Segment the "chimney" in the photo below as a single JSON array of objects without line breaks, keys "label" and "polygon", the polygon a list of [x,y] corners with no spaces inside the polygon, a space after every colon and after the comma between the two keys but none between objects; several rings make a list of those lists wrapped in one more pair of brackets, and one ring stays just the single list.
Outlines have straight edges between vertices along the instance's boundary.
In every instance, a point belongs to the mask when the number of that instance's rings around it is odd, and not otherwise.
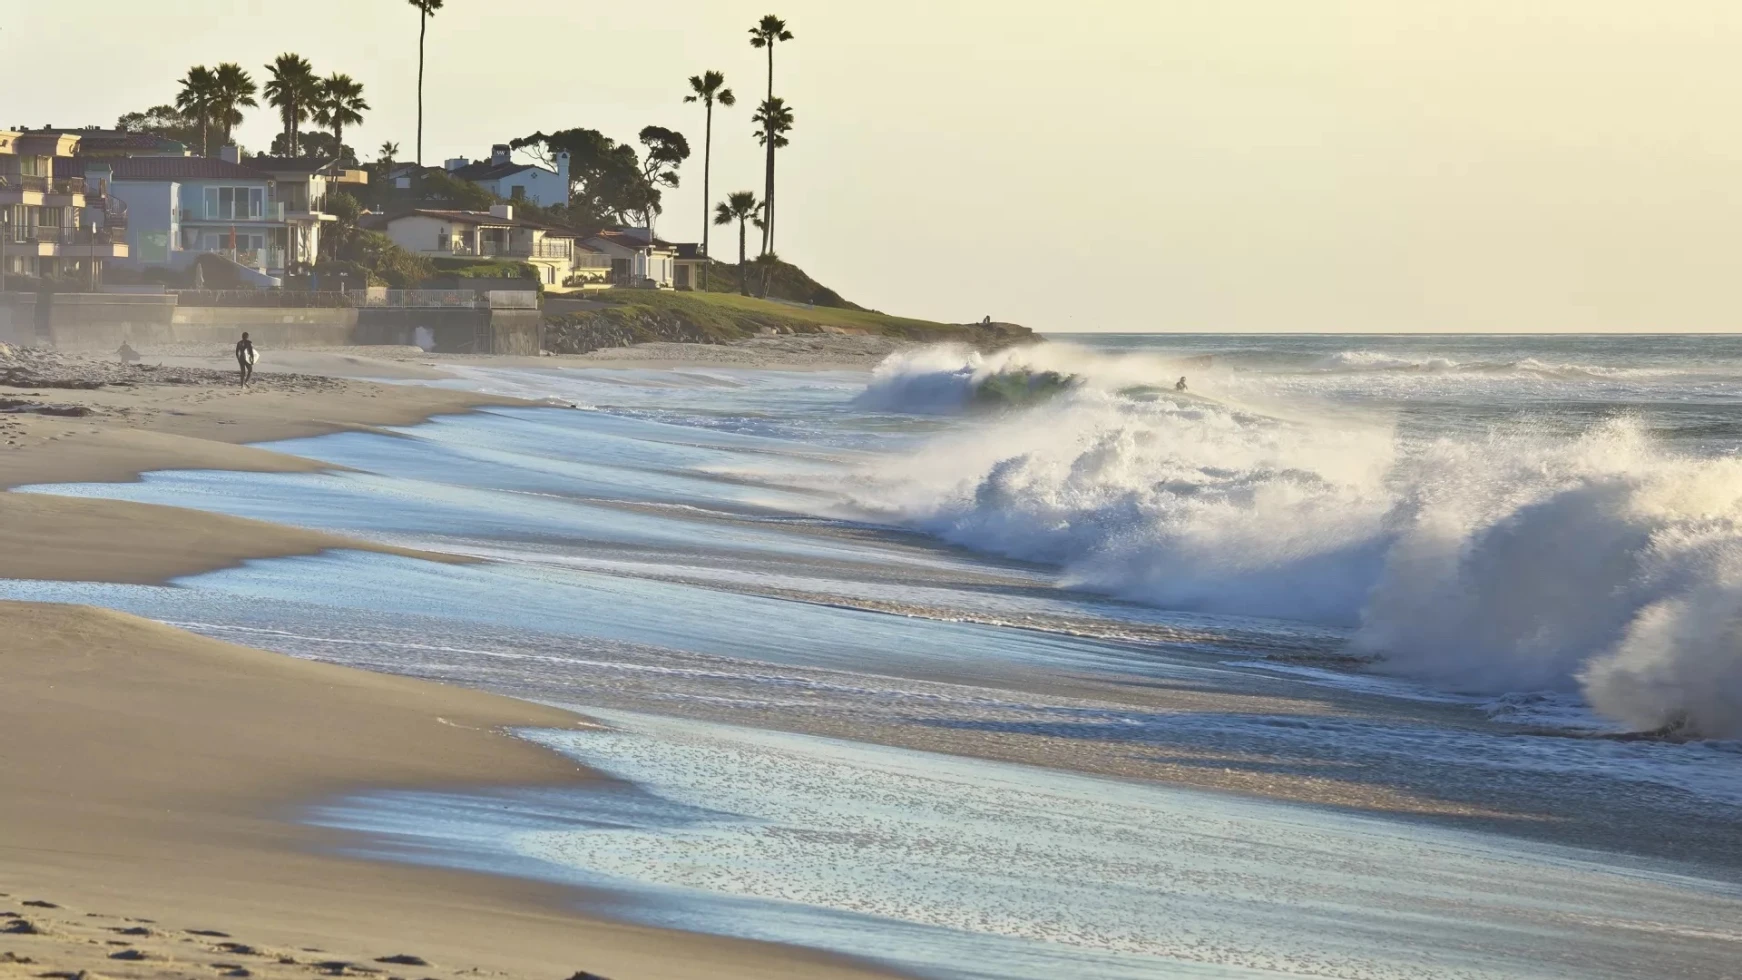
[{"label": "chimney", "polygon": [[511,155],[509,146],[506,144],[496,144],[492,146],[491,155],[491,164],[494,166],[500,166],[505,165],[511,162]]},{"label": "chimney", "polygon": [[514,209],[512,205],[504,204],[498,204],[490,206],[490,213],[492,216],[506,220],[512,220],[514,216]]},{"label": "chimney", "polygon": [[234,163],[239,163],[239,150],[237,146],[233,144],[228,144],[220,147],[220,159],[227,162]]},{"label": "chimney", "polygon": [[557,173],[562,206],[567,206],[570,202],[570,153],[563,151],[556,155]]},{"label": "chimney", "polygon": [[444,164],[444,169],[450,173],[464,167],[469,166],[469,159],[462,157],[447,159]]}]

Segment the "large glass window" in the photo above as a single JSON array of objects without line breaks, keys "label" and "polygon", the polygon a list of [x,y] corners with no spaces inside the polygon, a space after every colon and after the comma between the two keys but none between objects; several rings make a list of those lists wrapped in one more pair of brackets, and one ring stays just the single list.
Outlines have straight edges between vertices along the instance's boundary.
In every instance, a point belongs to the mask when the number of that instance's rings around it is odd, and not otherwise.
[{"label": "large glass window", "polygon": [[258,187],[207,187],[204,191],[205,208],[203,216],[209,220],[261,219],[265,212],[265,189]]}]

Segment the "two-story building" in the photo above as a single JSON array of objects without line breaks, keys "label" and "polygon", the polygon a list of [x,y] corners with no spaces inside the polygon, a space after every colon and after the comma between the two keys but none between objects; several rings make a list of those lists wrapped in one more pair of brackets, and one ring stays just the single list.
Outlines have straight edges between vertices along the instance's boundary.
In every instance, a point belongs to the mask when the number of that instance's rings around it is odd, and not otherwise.
[{"label": "two-story building", "polygon": [[449,176],[476,184],[501,199],[511,201],[524,200],[542,207],[566,206],[570,199],[569,153],[559,152],[555,158],[556,168],[552,169],[532,164],[514,162],[508,144],[493,145],[490,161],[473,162],[460,158],[446,160],[444,169]]},{"label": "two-story building", "polygon": [[296,273],[318,260],[322,225],[336,219],[323,210],[332,167],[329,161],[258,159],[244,165],[232,159],[195,157],[140,157],[86,161],[87,178],[105,179],[112,195],[126,203],[129,220],[130,265],[186,268],[202,253],[218,254],[260,275],[259,284],[270,285],[264,280]]},{"label": "two-story building", "polygon": [[648,228],[617,228],[604,230],[586,239],[585,243],[607,255],[611,262],[610,282],[615,286],[666,289],[674,288],[674,279],[678,264],[678,252],[673,244],[657,239]]},{"label": "two-story building", "polygon": [[94,287],[100,283],[104,263],[128,257],[124,211],[108,202],[103,184],[73,173],[79,137],[67,134],[0,131],[0,274],[69,280]]},{"label": "two-story building", "polygon": [[540,280],[548,287],[573,287],[606,280],[611,268],[609,257],[579,240],[573,231],[515,216],[513,205],[497,205],[486,211],[416,209],[382,218],[378,224],[395,243],[410,252],[432,258],[501,258],[525,261],[538,269]]}]

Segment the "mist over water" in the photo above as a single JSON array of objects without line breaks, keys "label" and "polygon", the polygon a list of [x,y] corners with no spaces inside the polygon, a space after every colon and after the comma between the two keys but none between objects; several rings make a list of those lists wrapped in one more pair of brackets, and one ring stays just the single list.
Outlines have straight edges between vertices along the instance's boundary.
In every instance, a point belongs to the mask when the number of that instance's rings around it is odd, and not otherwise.
[{"label": "mist over water", "polygon": [[[1069,584],[1163,607],[1309,621],[1354,629],[1348,652],[1384,670],[1464,692],[1578,691],[1600,712],[1625,726],[1714,738],[1742,737],[1742,467],[1735,435],[1714,434],[1711,418],[1735,417],[1742,385],[1738,362],[1711,358],[1675,363],[1643,343],[1633,367],[1611,349],[1552,352],[1592,363],[1520,354],[1491,339],[1477,360],[1426,352],[1353,350],[1347,338],[1319,338],[1330,350],[1244,351],[1219,359],[1157,338],[1114,351],[1049,344],[990,355],[935,348],[895,357],[880,368],[857,404],[869,410],[927,413],[985,410],[977,393],[1000,378],[1052,372],[1072,378],[1065,390],[1030,405],[1004,405],[978,421],[936,436],[897,461],[879,460],[856,475],[852,497],[865,511],[976,550],[1059,565]],[[1410,415],[1424,398],[1440,404],[1438,419]],[[1181,372],[1195,375],[1183,394],[1168,383]]]}]

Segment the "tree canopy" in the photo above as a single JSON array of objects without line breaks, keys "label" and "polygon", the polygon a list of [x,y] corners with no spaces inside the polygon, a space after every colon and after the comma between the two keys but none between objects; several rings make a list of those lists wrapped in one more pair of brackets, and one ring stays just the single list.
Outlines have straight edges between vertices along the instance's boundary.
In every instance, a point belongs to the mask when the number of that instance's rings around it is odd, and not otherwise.
[{"label": "tree canopy", "polygon": [[[511,149],[528,151],[549,165],[561,151],[569,153],[570,201],[567,213],[569,222],[582,230],[592,230],[614,224],[626,224],[635,217],[659,212],[660,189],[644,170],[638,155],[631,145],[619,143],[596,130],[576,128],[548,133],[539,132],[510,142]],[[686,141],[682,146],[684,158],[689,155]],[[680,142],[682,135],[672,133]]]}]

